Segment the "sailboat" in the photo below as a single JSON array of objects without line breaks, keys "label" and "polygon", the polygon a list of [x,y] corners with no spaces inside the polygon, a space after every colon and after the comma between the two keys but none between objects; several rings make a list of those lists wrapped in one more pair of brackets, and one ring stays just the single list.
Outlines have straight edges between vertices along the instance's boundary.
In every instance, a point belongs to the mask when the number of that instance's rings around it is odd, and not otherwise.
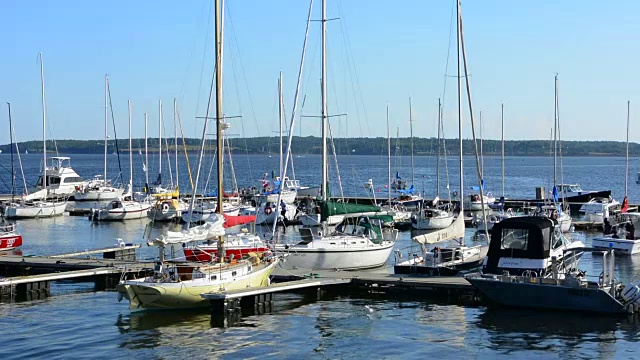
[{"label": "sailboat", "polygon": [[[403,255],[397,250],[396,255],[396,262],[394,266],[394,274],[456,275],[462,270],[476,269],[481,266],[488,249],[488,245],[465,246],[464,241],[465,230],[464,219],[464,202],[460,202],[460,213],[449,227],[413,237],[412,240],[420,244],[422,254],[407,254],[407,259],[402,261]],[[462,135],[461,84],[460,53],[462,49],[465,72],[467,76],[467,66],[464,42],[460,2],[456,0],[457,6],[457,19],[458,95],[458,114],[460,178],[460,197],[464,198]],[[453,245],[440,247],[436,245],[453,239]],[[465,75],[467,93],[470,100],[470,92],[468,79]],[[473,115],[469,100],[469,109],[473,121]]]},{"label": "sailboat", "polygon": [[[270,275],[279,262],[278,258],[266,253],[250,253],[247,259],[231,259],[226,263],[224,253],[224,234],[222,210],[223,197],[218,195],[218,212],[215,223],[210,223],[200,226],[209,226],[217,239],[221,256],[217,256],[216,263],[199,265],[170,265],[164,262],[164,246],[169,242],[160,238],[153,242],[159,247],[159,260],[155,267],[153,275],[142,279],[120,281],[117,287],[119,299],[125,298],[129,301],[130,309],[159,309],[201,307],[207,307],[210,303],[199,295],[204,293],[226,291],[268,285]],[[222,33],[220,0],[215,0],[215,12],[216,86],[216,120],[216,126],[218,153],[217,160],[218,188],[219,194],[224,194],[223,187],[222,155],[223,151],[222,121],[223,117],[222,106]],[[194,195],[197,188],[201,166],[208,121],[205,121],[195,183],[193,190]],[[192,198],[189,210],[193,210],[194,196]],[[196,231],[202,227],[195,227]]]},{"label": "sailboat", "polygon": [[[56,179],[59,186],[61,178],[60,176],[49,176],[47,165],[46,128],[46,102],[44,80],[44,69],[42,53],[40,53],[41,77],[42,97],[43,131],[43,174],[38,181],[41,187],[37,192],[22,197],[22,202],[18,203],[12,201],[5,209],[4,216],[7,218],[37,218],[59,216],[63,215],[67,204],[66,199],[60,201],[57,197],[52,201],[47,200],[48,193],[48,188]],[[58,171],[63,169],[62,163],[66,158],[58,157],[53,160],[59,160],[59,167],[50,169],[53,171]]]},{"label": "sailboat", "polygon": [[106,206],[99,209],[91,209],[89,216],[93,221],[109,221],[128,220],[146,218],[147,212],[152,205],[148,202],[141,202],[133,199],[133,166],[132,143],[132,117],[131,100],[128,101],[129,117],[129,153],[130,175],[127,193],[120,198],[109,202]]},{"label": "sailboat", "polygon": [[[2,214],[0,214],[0,251],[11,250],[22,245],[22,236],[17,231],[16,224],[7,222]],[[11,108],[10,103],[7,102],[9,115],[9,132],[11,144],[10,146],[11,152],[11,195],[14,196],[15,190],[14,159],[13,160],[14,146],[13,127],[11,115]]]},{"label": "sailboat", "polygon": [[102,179],[97,174],[94,180],[90,181],[84,186],[78,188],[74,194],[74,201],[109,201],[114,200],[121,196],[124,192],[124,188],[119,188],[113,187],[107,177],[107,168],[108,140],[109,136],[108,131],[108,119],[109,97],[109,84],[108,75],[105,75],[105,129],[104,152],[104,173]]},{"label": "sailboat", "polygon": [[[391,239],[385,238],[379,226],[372,217],[364,216],[349,217],[333,231],[329,231],[325,222],[320,231],[312,231],[308,228],[301,228],[302,241],[294,244],[275,244],[276,252],[286,253],[289,255],[283,265],[287,268],[328,269],[358,269],[378,267],[383,265],[387,260],[393,248],[397,234],[397,229],[390,234]],[[328,116],[327,105],[326,22],[326,0],[322,0],[322,64],[321,68],[322,132],[322,165],[321,206],[329,210],[334,207],[341,207],[328,201],[327,129]],[[321,212],[321,221],[325,221],[330,212]]]},{"label": "sailboat", "polygon": [[442,113],[440,98],[438,104],[438,136],[437,140],[438,146],[438,159],[437,174],[436,197],[430,206],[425,206],[424,202],[421,202],[421,206],[416,213],[411,216],[411,225],[413,229],[420,230],[435,230],[444,229],[450,226],[454,220],[455,216],[452,205],[450,201],[447,204],[439,205],[440,187],[439,189],[440,168],[439,164],[440,158],[441,138],[440,140]]}]

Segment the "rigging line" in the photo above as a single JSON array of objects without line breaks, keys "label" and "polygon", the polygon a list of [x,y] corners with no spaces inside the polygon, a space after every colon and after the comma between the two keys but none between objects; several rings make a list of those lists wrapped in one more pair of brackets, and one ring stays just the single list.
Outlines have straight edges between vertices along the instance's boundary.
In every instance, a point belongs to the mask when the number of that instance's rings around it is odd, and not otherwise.
[{"label": "rigging line", "polygon": [[177,107],[176,112],[178,118],[178,122],[180,129],[182,139],[182,143],[185,157],[186,158],[187,168],[189,176],[191,186],[192,190],[194,185],[193,183],[193,179],[191,169],[190,162],[187,149],[185,137],[180,115],[179,108],[178,109]]},{"label": "rigging line", "polygon": [[[18,157],[18,159],[24,187],[23,192],[24,194],[28,195],[28,191],[27,184],[25,179],[24,172],[22,164],[20,152],[17,140],[15,143],[16,152]],[[13,128],[12,133],[13,138],[16,139],[15,130],[15,128]]]},{"label": "rigging line", "polygon": [[334,139],[332,135],[332,128],[330,119],[327,116],[327,122],[330,141],[332,147],[333,157],[334,157],[335,169],[339,187],[341,197],[343,201],[345,204],[343,189],[340,174],[339,168],[337,160],[337,156],[335,148],[335,144]]},{"label": "rigging line", "polygon": [[248,97],[251,111],[254,121],[257,130],[258,128],[258,123],[252,98],[249,88],[245,70],[244,71],[244,66],[242,61],[242,57],[234,28],[231,12],[229,7],[227,4],[227,11],[230,29],[234,41],[232,42],[235,46],[237,52],[241,70],[243,77],[245,88],[247,92]]},{"label": "rigging line", "polygon": [[[107,89],[109,104],[111,115],[112,124],[114,132],[114,142],[116,150],[118,162],[119,172],[118,176],[120,180],[120,183],[124,183],[122,175],[122,169],[121,164],[120,153],[118,145],[115,120],[113,110],[111,93],[110,92],[110,85],[109,82],[107,85]],[[108,179],[104,179],[105,183]]]},{"label": "rigging line", "polygon": [[[211,27],[211,20],[213,17],[212,10],[213,12],[212,2],[209,1],[209,6],[207,26],[205,40],[205,45],[203,50],[201,66],[196,104],[196,113],[199,113],[199,107],[202,89],[202,84],[204,77],[205,62],[207,58],[207,50],[209,46],[210,41]],[[197,138],[197,126],[194,126],[194,138]],[[215,70],[215,63],[214,65],[213,65]]]},{"label": "rigging line", "polygon": [[[165,149],[167,157],[167,164],[169,172],[170,178],[171,188],[174,188],[174,184],[172,170],[171,162],[170,151],[168,143],[168,138],[167,134],[165,130],[165,123],[163,117],[159,120],[161,121],[163,138],[165,142]],[[159,156],[163,156],[163,154],[159,154]]]},{"label": "rigging line", "polygon": [[[191,69],[191,64],[189,63],[185,69],[181,86],[178,95],[181,101],[184,100],[184,91],[185,85],[188,81],[188,75]],[[193,37],[193,42],[191,46],[191,50],[188,59],[193,58],[196,50],[196,43],[197,37]],[[205,14],[204,10],[205,4],[209,4],[209,11],[205,13],[209,14],[212,2],[210,1],[204,1],[202,5],[198,14]],[[201,21],[198,21],[195,25],[196,32],[195,33],[199,34],[203,33],[198,30],[201,28],[202,22],[200,17],[197,18]],[[212,16],[207,16],[207,27],[208,27],[211,21]],[[208,38],[210,33],[207,28],[205,33]],[[208,42],[205,42],[205,46],[209,44]],[[202,81],[202,71],[200,79]],[[203,63],[201,70],[204,65]],[[204,60],[204,54],[203,57]]]},{"label": "rigging line", "polygon": [[232,188],[234,193],[238,194],[239,192],[233,161],[231,150],[230,137],[228,136],[226,137],[228,153],[230,170],[232,175],[232,183],[233,187]]},{"label": "rigging line", "polygon": [[[358,110],[358,98],[356,97],[355,90],[353,83],[353,78],[355,74],[355,83],[358,89],[358,93],[360,94],[360,106],[362,106],[362,113],[363,113],[365,122],[369,125],[364,99],[362,95],[362,90],[360,84],[358,73],[353,58],[350,54],[351,44],[347,29],[346,18],[343,13],[341,5],[341,2],[338,2],[338,10],[341,21],[340,22],[342,31],[343,39],[345,40],[345,44],[347,56],[347,60],[350,64],[349,68],[349,72],[352,83],[352,89],[354,92],[354,99],[356,102],[356,117],[361,128],[360,116],[360,112]],[[371,137],[371,133],[369,128],[367,128],[369,137]],[[351,72],[353,66],[353,74]]]}]

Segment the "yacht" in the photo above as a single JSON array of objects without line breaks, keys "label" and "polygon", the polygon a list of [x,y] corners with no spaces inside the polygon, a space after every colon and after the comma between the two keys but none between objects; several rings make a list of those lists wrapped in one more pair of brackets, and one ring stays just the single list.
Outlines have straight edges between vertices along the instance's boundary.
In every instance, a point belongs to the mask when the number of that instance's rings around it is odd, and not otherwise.
[{"label": "yacht", "polygon": [[578,211],[583,204],[588,202],[592,199],[597,198],[609,198],[611,195],[611,190],[595,191],[584,191],[579,184],[557,184],[558,194],[558,199],[569,203],[570,207],[572,211]]},{"label": "yacht", "polygon": [[521,275],[526,271],[532,272],[541,277],[548,275],[552,264],[552,259],[555,258],[561,268],[570,265],[579,259],[582,253],[577,251],[566,253],[571,250],[584,247],[583,243],[577,240],[570,240],[564,236],[557,221],[546,217],[534,216],[520,216],[505,219],[494,225],[491,234],[491,239],[487,255],[483,262],[482,273],[502,275],[504,272],[513,275]]},{"label": "yacht", "polygon": [[76,186],[75,191],[73,194],[74,201],[109,201],[114,200],[122,196],[125,190],[123,187],[115,187],[111,185],[110,181],[101,178],[101,175],[96,175],[94,179],[82,185]]},{"label": "yacht", "polygon": [[618,214],[611,219],[614,225],[610,225],[608,219],[605,223],[604,235],[592,238],[592,247],[598,249],[605,250],[612,248],[616,254],[629,255],[640,253],[640,212],[627,212]]},{"label": "yacht", "polygon": [[43,183],[45,176],[47,180],[46,187],[48,191],[48,196],[69,196],[75,193],[77,189],[83,188],[85,184],[83,178],[76,173],[70,166],[70,157],[58,157],[49,158],[50,162],[49,165],[45,167],[45,173],[39,176],[36,186],[38,190],[46,188]]},{"label": "yacht", "polygon": [[603,224],[604,223],[604,219],[609,217],[613,209],[614,209],[620,205],[619,202],[611,198],[593,198],[588,202],[582,205],[579,210],[580,213],[584,213],[586,221]]}]

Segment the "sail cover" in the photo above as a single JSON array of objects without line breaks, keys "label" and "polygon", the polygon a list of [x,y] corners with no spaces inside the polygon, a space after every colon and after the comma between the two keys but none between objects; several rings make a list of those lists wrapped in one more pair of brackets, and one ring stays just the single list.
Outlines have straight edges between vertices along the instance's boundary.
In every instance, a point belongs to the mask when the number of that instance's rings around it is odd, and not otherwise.
[{"label": "sail cover", "polygon": [[321,213],[321,221],[325,221],[329,216],[338,215],[361,213],[375,213],[380,212],[380,207],[372,205],[347,203],[341,202],[331,201],[327,200],[322,204]]},{"label": "sail cover", "polygon": [[465,229],[464,219],[462,215],[463,214],[459,214],[451,225],[447,228],[431,232],[421,235],[416,236],[411,239],[421,244],[432,244],[436,243],[450,240],[464,237]]}]

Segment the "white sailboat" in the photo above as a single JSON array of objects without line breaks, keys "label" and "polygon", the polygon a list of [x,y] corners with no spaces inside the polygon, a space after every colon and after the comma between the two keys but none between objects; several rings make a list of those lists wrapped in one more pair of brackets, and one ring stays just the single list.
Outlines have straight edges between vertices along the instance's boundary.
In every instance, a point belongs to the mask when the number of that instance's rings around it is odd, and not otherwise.
[{"label": "white sailboat", "polygon": [[[276,251],[290,254],[283,266],[287,268],[328,269],[357,269],[377,267],[382,266],[386,261],[393,248],[397,234],[396,229],[391,235],[391,240],[385,239],[381,231],[376,231],[368,217],[353,217],[344,221],[352,221],[337,228],[335,232],[330,232],[325,224],[320,231],[312,231],[308,229],[301,229],[303,240],[295,244],[275,244]],[[328,171],[327,160],[327,126],[328,114],[327,107],[326,20],[326,1],[322,0],[322,78],[321,82],[322,104],[322,176],[321,193],[322,201],[327,202]],[[292,114],[292,128],[294,120],[298,94],[296,90],[296,97]],[[289,145],[293,131],[289,130]],[[311,8],[307,25],[307,34],[311,13]],[[298,84],[297,90],[300,85],[300,74]],[[303,58],[301,63],[305,62],[303,50]],[[285,166],[283,171],[287,171]]]},{"label": "white sailboat", "polygon": [[[62,200],[57,200],[51,201],[47,200],[49,182],[50,178],[47,175],[47,165],[46,130],[46,101],[44,79],[44,69],[42,53],[40,53],[41,76],[42,98],[43,130],[43,159],[44,177],[41,177],[42,189],[35,194],[25,196],[22,202],[18,203],[12,202],[5,207],[5,218],[37,218],[58,216],[63,215],[67,204],[66,199]],[[61,179],[57,177],[58,181]]]},{"label": "white sailboat", "polygon": [[[129,299],[130,309],[162,309],[196,307],[205,307],[209,305],[208,301],[202,298],[200,294],[211,292],[227,291],[268,285],[270,275],[278,263],[278,258],[266,254],[251,254],[247,259],[224,261],[224,256],[220,256],[214,264],[178,266],[164,263],[164,241],[158,241],[161,256],[152,276],[142,279],[122,281],[117,287],[119,298]],[[223,151],[222,120],[222,43],[221,8],[219,0],[215,0],[216,87],[216,118],[221,120],[216,122],[218,153],[217,161],[218,191],[223,195],[222,158]],[[205,121],[193,195],[198,183],[208,121]],[[220,253],[224,255],[224,230],[217,234]],[[217,220],[221,218],[223,196],[218,196],[218,207],[220,214],[216,215]],[[189,210],[193,210],[194,195]],[[199,231],[200,227],[184,231]],[[201,226],[214,226],[210,223]],[[192,241],[190,237],[186,241]]]},{"label": "white sailboat", "polygon": [[124,188],[119,188],[112,186],[107,176],[107,166],[108,144],[109,133],[108,132],[108,119],[109,97],[109,84],[108,75],[105,75],[105,129],[104,152],[104,173],[102,179],[98,174],[94,179],[76,190],[74,194],[74,201],[110,201],[119,198],[124,192]]},{"label": "white sailboat", "polygon": [[129,148],[130,178],[127,193],[119,199],[109,202],[105,207],[98,209],[91,209],[89,216],[93,221],[114,221],[139,219],[147,217],[147,213],[151,205],[148,201],[141,202],[133,199],[133,166],[132,143],[132,119],[131,100],[128,101],[129,117]]},{"label": "white sailboat", "polygon": [[[410,274],[415,273],[433,275],[456,275],[459,271],[474,269],[480,267],[488,249],[487,245],[466,246],[464,242],[465,229],[464,224],[464,201],[460,202],[460,211],[457,217],[449,227],[413,237],[414,241],[420,244],[421,254],[407,255],[407,260],[402,260],[402,254],[397,252],[394,274]],[[467,94],[469,101],[469,111],[473,125],[473,112],[471,106],[471,99],[467,69],[466,54],[464,44],[462,17],[459,0],[457,2],[457,12],[458,84],[458,108],[459,154],[460,169],[459,173],[460,189],[460,197],[464,198],[462,134],[461,83],[460,54],[462,49]],[[453,245],[429,247],[426,245],[434,245],[453,240]],[[483,197],[482,188],[480,188],[480,197]]]}]

